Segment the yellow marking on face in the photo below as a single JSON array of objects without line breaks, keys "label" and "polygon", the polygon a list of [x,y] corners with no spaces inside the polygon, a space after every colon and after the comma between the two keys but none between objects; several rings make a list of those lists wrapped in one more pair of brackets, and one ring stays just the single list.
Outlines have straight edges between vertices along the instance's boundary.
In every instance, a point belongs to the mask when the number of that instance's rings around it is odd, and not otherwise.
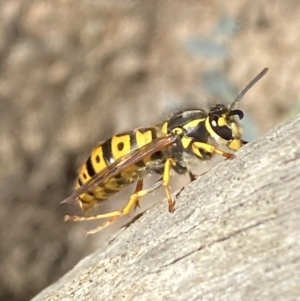
[{"label": "yellow marking on face", "polygon": [[111,140],[111,149],[113,157],[116,160],[121,157],[129,153],[130,153],[131,149],[130,139],[130,135],[124,134],[126,135],[117,136],[113,136]]},{"label": "yellow marking on face", "polygon": [[224,126],[228,126],[228,124],[225,118],[226,117],[221,116],[223,117],[219,117],[218,122],[218,126],[221,126],[219,127]]},{"label": "yellow marking on face", "polygon": [[241,140],[239,139],[233,139],[228,145],[227,147],[233,150],[237,150],[241,148],[242,146]]}]

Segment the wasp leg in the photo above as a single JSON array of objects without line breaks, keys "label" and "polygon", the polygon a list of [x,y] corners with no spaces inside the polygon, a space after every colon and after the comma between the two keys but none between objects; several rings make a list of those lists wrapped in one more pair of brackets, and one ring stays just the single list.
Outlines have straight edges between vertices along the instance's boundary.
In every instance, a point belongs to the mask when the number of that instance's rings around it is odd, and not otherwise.
[{"label": "wasp leg", "polygon": [[[191,172],[188,172],[188,177],[189,175],[190,182],[192,182],[197,179],[197,176]],[[181,193],[185,188],[186,187],[182,187],[179,192],[175,195],[176,197],[177,199]]]},{"label": "wasp leg", "polygon": [[[103,214],[87,217],[78,216],[74,215],[66,215],[65,217],[65,221],[69,220],[76,221],[82,221],[98,219],[106,218],[110,217],[113,218],[120,215],[120,211],[114,211]],[[140,191],[142,190],[143,184],[143,179],[139,179],[137,182],[137,184],[133,195],[135,195]],[[139,204],[139,198],[135,199],[134,210],[138,207],[140,207]]]},{"label": "wasp leg", "polygon": [[201,149],[207,152],[212,154],[215,153],[227,158],[227,159],[231,159],[235,157],[235,155],[224,151],[215,147],[215,146],[206,143],[198,142],[194,142],[192,145],[192,149],[195,155],[202,157],[202,155],[199,149]]},{"label": "wasp leg", "polygon": [[170,181],[171,171],[172,165],[175,165],[174,159],[170,158],[168,159],[167,159],[164,166],[164,170],[162,184],[164,187],[167,197],[169,209],[170,214],[171,213],[175,211],[175,202],[172,198],[170,189],[169,185]]},{"label": "wasp leg", "polygon": [[67,220],[74,221],[83,221],[99,219],[107,218],[116,216],[120,216],[121,215],[121,211],[112,211],[107,213],[91,216],[86,217],[74,215],[65,215],[65,221],[69,221]]},{"label": "wasp leg", "polygon": [[[118,217],[129,214],[133,207],[136,208],[140,198],[151,192],[152,192],[158,188],[162,185],[162,181],[161,179],[154,184],[154,185],[147,189],[142,190],[143,180],[139,180],[138,182],[134,193],[130,198],[128,202],[124,208],[120,211],[115,211],[115,212],[119,213],[115,215],[98,227],[87,232],[87,235],[96,233],[109,225],[115,221]],[[91,217],[89,218],[95,219],[102,218],[100,214],[96,216]]]},{"label": "wasp leg", "polygon": [[190,179],[190,182],[192,182],[197,179],[197,176],[191,172],[189,170],[188,174]]},{"label": "wasp leg", "polygon": [[[136,186],[134,193],[135,194],[136,194],[140,191],[142,190],[143,186],[143,179],[139,179]],[[134,205],[134,212],[138,206],[139,207],[140,207],[139,203],[139,199],[136,199],[136,201]]]},{"label": "wasp leg", "polygon": [[[160,178],[154,185],[147,189],[148,193],[152,192],[162,186],[162,178]],[[135,194],[142,190],[143,183],[143,179],[142,179],[138,181],[134,194]],[[137,199],[134,207],[134,209],[135,211],[137,207],[140,207],[139,203],[139,199]]]},{"label": "wasp leg", "polygon": [[147,189],[142,190],[142,187],[143,181],[141,180],[138,181],[134,194],[131,196],[128,202],[124,208],[120,211],[114,211],[103,214],[88,217],[72,216],[67,216],[66,215],[65,220],[79,221],[91,220],[100,219],[108,217],[110,217],[110,219],[98,227],[87,232],[87,235],[95,233],[101,230],[109,225],[115,221],[118,217],[129,214],[133,207],[135,207],[138,202],[140,198],[151,192],[152,192],[158,188],[162,185],[162,179],[158,180],[154,185]]}]

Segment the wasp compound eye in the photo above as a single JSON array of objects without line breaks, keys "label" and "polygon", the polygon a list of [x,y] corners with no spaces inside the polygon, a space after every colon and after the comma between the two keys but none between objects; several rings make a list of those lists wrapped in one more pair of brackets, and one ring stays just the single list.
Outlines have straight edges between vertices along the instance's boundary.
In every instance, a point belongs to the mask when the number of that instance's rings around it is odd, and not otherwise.
[{"label": "wasp compound eye", "polygon": [[[211,115],[209,118],[210,123],[212,128],[215,133],[223,139],[227,140],[228,141],[232,139],[232,132],[230,128],[226,124],[222,125],[218,124],[220,117],[216,115]],[[224,118],[223,119],[225,122]],[[222,117],[221,118],[222,120]]]},{"label": "wasp compound eye", "polygon": [[217,127],[218,125],[219,116],[215,115],[211,115],[210,118],[210,123],[212,127]]}]

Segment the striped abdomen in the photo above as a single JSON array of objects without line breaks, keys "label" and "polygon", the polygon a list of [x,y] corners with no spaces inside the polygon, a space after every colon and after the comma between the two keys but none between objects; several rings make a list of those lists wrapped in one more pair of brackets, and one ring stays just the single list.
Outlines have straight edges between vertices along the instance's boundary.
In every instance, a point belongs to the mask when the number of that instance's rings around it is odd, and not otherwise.
[{"label": "striped abdomen", "polygon": [[[147,128],[141,128],[131,131],[119,134],[112,137],[94,148],[91,154],[88,158],[85,164],[81,167],[76,185],[76,189],[78,188],[86,182],[97,173],[108,167],[121,157],[128,154],[134,150],[142,147],[150,142],[158,136],[159,129],[155,127],[151,127]],[[121,172],[116,176],[101,184],[92,191],[80,195],[79,200],[81,206],[83,210],[87,210],[95,205],[104,201],[124,188],[138,180],[139,176],[138,171],[143,169],[150,160],[151,162],[151,158],[144,158],[144,159],[128,169]]]}]

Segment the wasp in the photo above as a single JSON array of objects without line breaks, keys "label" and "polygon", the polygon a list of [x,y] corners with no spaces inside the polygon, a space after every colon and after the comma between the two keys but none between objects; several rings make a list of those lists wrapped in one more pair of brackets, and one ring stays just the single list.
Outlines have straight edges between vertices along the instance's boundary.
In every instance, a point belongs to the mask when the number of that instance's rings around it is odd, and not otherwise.
[{"label": "wasp", "polygon": [[[193,109],[177,112],[169,119],[156,126],[139,128],[131,131],[115,135],[95,147],[86,161],[80,169],[74,193],[62,202],[71,204],[78,203],[84,212],[108,200],[111,196],[116,194],[131,184],[136,183],[135,190],[124,207],[120,210],[89,216],[66,215],[64,220],[82,221],[109,218],[108,220],[95,229],[88,231],[87,234],[96,233],[113,222],[119,217],[128,214],[139,205],[140,198],[160,187],[163,186],[167,195],[169,213],[175,211],[175,203],[171,195],[169,184],[172,170],[179,174],[189,173],[192,181],[194,177],[189,168],[189,163],[192,158],[201,161],[209,160],[216,154],[229,159],[235,155],[218,148],[223,146],[232,151],[236,151],[248,142],[242,140],[242,129],[236,117],[241,120],[244,116],[243,112],[235,107],[250,88],[262,78],[267,72],[269,68],[265,68],[241,91],[229,107],[222,104],[218,104],[211,107],[208,112],[201,109]],[[151,187],[143,189],[144,178],[150,174],[157,174],[162,177]]]}]

